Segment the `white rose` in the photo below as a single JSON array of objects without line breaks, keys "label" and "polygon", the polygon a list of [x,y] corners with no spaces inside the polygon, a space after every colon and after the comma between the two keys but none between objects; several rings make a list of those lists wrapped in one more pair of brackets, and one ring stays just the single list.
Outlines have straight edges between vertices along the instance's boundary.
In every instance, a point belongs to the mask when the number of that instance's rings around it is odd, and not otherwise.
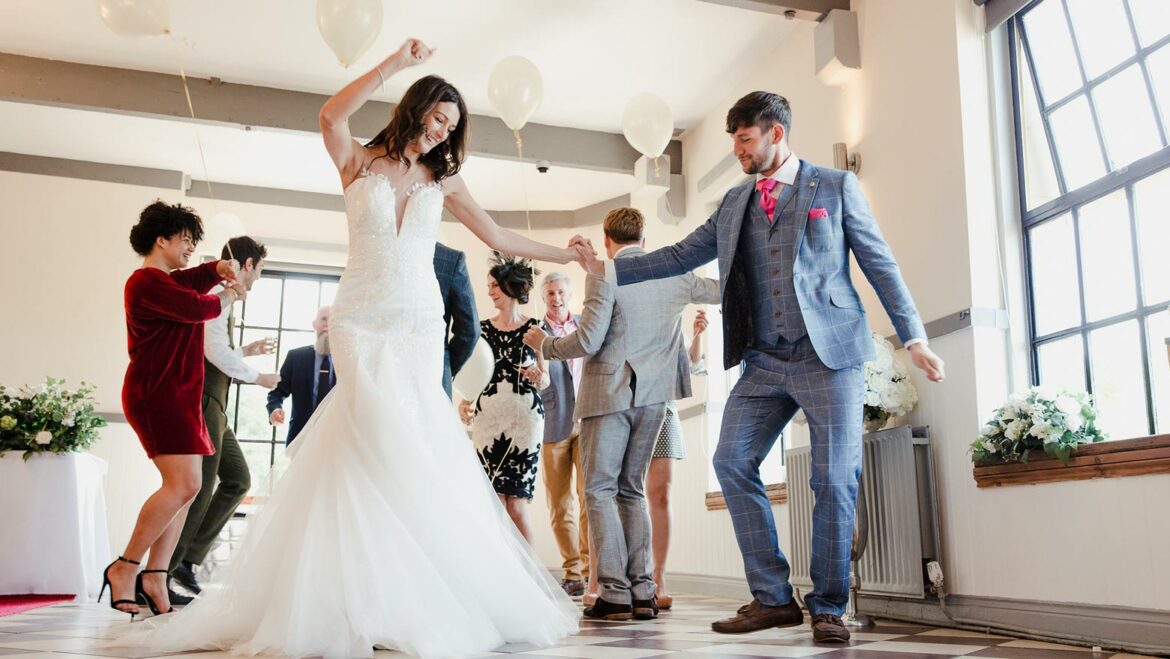
[{"label": "white rose", "polygon": [[984,446],[985,451],[994,455],[997,451],[997,446],[992,442],[986,442]]},{"label": "white rose", "polygon": [[27,400],[31,399],[37,395],[37,391],[27,386],[22,386],[19,391],[18,396],[19,398]]},{"label": "white rose", "polygon": [[72,413],[68,413],[62,417],[61,424],[67,427],[73,427],[75,424],[75,415]]},{"label": "white rose", "polygon": [[1015,440],[1019,440],[1022,436],[1025,426],[1023,422],[1017,419],[1012,421],[1007,426],[1005,430],[1005,435],[1010,439]]},{"label": "white rose", "polygon": [[1049,427],[1042,423],[1035,423],[1029,429],[1027,433],[1047,443],[1049,436]]},{"label": "white rose", "polygon": [[37,433],[35,437],[35,442],[39,445],[47,445],[51,442],[52,438],[52,433],[44,430]]},{"label": "white rose", "polygon": [[868,406],[875,407],[880,406],[881,398],[877,392],[872,390],[867,390],[864,399],[864,404]]}]

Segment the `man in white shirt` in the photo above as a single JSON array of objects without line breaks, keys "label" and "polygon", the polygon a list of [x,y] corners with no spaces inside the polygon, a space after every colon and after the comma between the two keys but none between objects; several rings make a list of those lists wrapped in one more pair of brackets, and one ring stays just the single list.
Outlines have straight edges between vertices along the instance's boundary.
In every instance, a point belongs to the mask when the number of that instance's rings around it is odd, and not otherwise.
[{"label": "man in white shirt", "polygon": [[[250,473],[244,455],[231,427],[226,412],[228,393],[233,380],[255,384],[271,390],[281,379],[276,373],[260,373],[244,361],[243,357],[273,353],[276,344],[272,338],[260,339],[241,348],[235,347],[238,336],[234,321],[233,307],[228,305],[217,319],[207,322],[205,328],[205,376],[202,413],[216,453],[204,457],[202,487],[190,506],[184,527],[173,554],[170,569],[177,582],[196,593],[200,592],[194,566],[202,563],[219,534],[250,489]],[[265,246],[247,235],[230,239],[222,252],[223,259],[233,258],[240,263],[239,281],[249,290],[261,275],[267,253]],[[190,599],[172,592],[171,603],[181,603]]]}]

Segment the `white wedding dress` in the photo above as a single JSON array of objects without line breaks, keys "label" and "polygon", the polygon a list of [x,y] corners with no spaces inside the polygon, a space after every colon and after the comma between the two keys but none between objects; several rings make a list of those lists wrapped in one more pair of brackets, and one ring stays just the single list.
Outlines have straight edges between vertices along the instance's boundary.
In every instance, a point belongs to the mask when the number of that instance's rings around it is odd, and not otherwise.
[{"label": "white wedding dress", "polygon": [[350,253],[330,317],[330,339],[338,381],[290,449],[291,457],[269,500],[253,518],[224,581],[177,614],[161,618],[146,643],[159,650],[220,649],[245,654],[368,658],[377,646],[426,657],[454,657],[487,653],[509,642],[548,646],[577,630],[579,613],[518,533],[495,495],[441,383],[445,330],[442,305],[432,261],[444,197],[438,185],[415,186],[397,229],[394,190],[384,175],[359,176],[345,191]]}]

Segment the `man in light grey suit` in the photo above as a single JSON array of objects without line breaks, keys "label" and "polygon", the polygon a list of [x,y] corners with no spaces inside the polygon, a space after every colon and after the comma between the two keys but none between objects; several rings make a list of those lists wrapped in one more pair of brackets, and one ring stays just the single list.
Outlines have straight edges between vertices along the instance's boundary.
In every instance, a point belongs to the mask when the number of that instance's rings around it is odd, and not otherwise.
[{"label": "man in light grey suit", "polygon": [[774,519],[758,467],[798,408],[807,414],[813,460],[811,483],[815,495],[811,571],[814,588],[805,597],[816,642],[849,642],[849,633],[840,618],[847,604],[851,540],[862,457],[863,364],[875,355],[865,312],[850,277],[850,253],[868,278],[914,362],[933,381],[943,380],[943,362],[927,347],[924,327],[892,254],[852,173],[815,166],[792,155],[787,140],[792,114],[786,98],[767,92],[754,92],[740,99],[727,115],[727,129],[742,170],[753,178],[729,191],[712,217],[679,243],[637,258],[598,262],[586,238],[574,237],[583,267],[621,285],[679,275],[718,258],[722,290],[726,369],[745,362],[743,374],[730,394],[713,463],[730,512],[753,600],[730,618],[711,625],[716,632],[737,633],[802,624],[803,615],[789,583],[789,564],[778,546]]},{"label": "man in light grey suit", "polygon": [[[550,360],[586,357],[574,416],[581,420],[581,446],[587,511],[597,564],[597,579],[602,591],[597,603],[585,610],[585,617],[614,620],[655,618],[658,612],[652,575],[651,528],[644,486],[655,440],[664,419],[666,402],[690,397],[689,363],[682,347],[681,314],[687,303],[712,304],[719,302],[719,282],[682,272],[675,277],[619,288],[595,276],[588,277],[584,307],[577,331],[565,337],[550,337],[538,328],[530,329],[524,340]],[[610,258],[625,260],[644,255],[643,215],[633,208],[611,210],[604,220],[605,244]]]}]

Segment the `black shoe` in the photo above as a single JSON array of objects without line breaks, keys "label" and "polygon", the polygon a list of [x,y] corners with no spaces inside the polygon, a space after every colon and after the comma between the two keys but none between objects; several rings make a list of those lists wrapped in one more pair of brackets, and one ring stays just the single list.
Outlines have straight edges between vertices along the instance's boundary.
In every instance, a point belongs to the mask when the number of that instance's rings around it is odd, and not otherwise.
[{"label": "black shoe", "polygon": [[137,602],[146,605],[154,615],[161,615],[166,613],[170,613],[174,610],[173,606],[169,607],[166,611],[162,611],[150,595],[145,591],[143,583],[143,575],[151,573],[159,573],[168,574],[167,585],[168,593],[170,592],[169,583],[169,574],[167,570],[159,569],[153,570],[142,570],[137,576],[135,589]]},{"label": "black shoe", "polygon": [[659,609],[656,596],[648,600],[640,600],[634,599],[632,609],[633,618],[640,620],[648,620],[657,618],[659,613]]},{"label": "black shoe", "polygon": [[575,597],[582,596],[585,591],[585,585],[583,581],[579,580],[573,580],[565,579],[560,584],[562,589],[571,597]]},{"label": "black shoe", "polygon": [[584,610],[584,617],[592,619],[615,620],[630,620],[633,616],[632,606],[628,604],[615,604],[599,598],[593,606],[589,607]]},{"label": "black shoe", "polygon": [[178,567],[173,570],[171,574],[175,582],[194,593],[201,594],[201,588],[196,579],[195,572],[193,564],[187,561],[181,561]]},{"label": "black shoe", "polygon": [[196,598],[189,596],[179,593],[172,588],[168,587],[168,596],[172,606],[180,607],[191,603]]},{"label": "black shoe", "polygon": [[[135,611],[129,611],[118,608],[118,605],[138,605],[137,601],[124,599],[114,600],[113,588],[109,578],[109,572],[113,565],[119,561],[125,562],[136,566],[140,565],[140,561],[135,561],[119,556],[116,560],[106,567],[103,573],[103,581],[101,589],[99,592],[98,601],[102,598],[106,589],[109,588],[111,601],[110,605],[114,610],[129,614],[132,622],[139,612]],[[138,583],[140,583],[141,576],[136,577]]]}]

